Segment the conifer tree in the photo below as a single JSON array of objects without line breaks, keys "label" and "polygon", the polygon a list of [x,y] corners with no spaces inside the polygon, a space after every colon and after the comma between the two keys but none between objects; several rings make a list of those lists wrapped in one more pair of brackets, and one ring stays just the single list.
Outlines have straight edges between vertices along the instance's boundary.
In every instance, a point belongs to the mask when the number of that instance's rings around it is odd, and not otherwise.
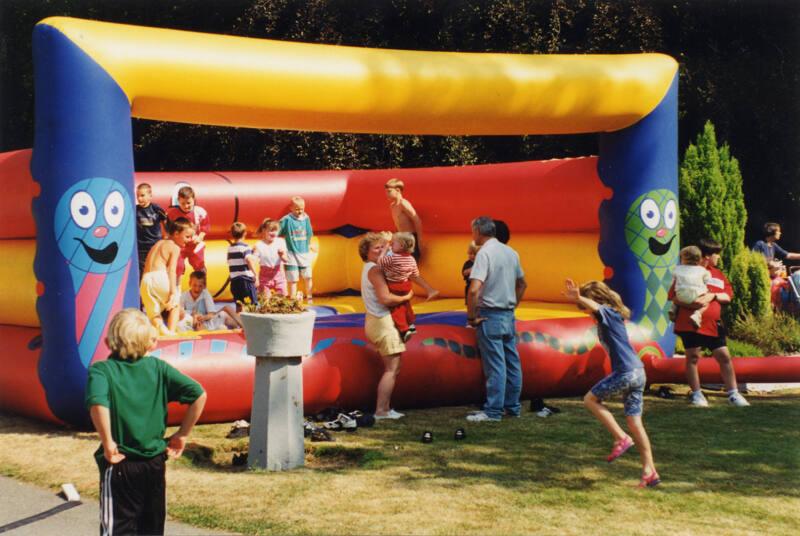
[{"label": "conifer tree", "polygon": [[711,238],[723,244],[722,266],[730,267],[735,256],[743,248],[744,232],[747,217],[742,190],[742,178],[737,160],[731,156],[729,146],[718,147],[713,123],[707,121],[702,132],[698,136],[695,144],[690,144],[686,151],[680,171],[679,187],[681,222],[681,241],[683,245],[696,244],[700,238]]}]

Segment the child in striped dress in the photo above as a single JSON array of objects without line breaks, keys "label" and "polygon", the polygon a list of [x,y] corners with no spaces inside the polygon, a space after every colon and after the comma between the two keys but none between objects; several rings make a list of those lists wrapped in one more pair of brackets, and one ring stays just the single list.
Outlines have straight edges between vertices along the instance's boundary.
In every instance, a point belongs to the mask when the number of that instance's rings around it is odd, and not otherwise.
[{"label": "child in striped dress", "polygon": [[[382,270],[390,292],[396,295],[405,295],[412,290],[412,281],[423,287],[426,291],[428,300],[435,298],[440,292],[429,285],[420,275],[416,261],[413,256],[416,241],[412,233],[398,232],[393,235],[391,242],[387,243],[381,256],[378,260],[378,264]],[[410,301],[406,301],[401,304],[391,308],[391,316],[404,342],[408,341],[416,331],[415,320],[415,315]]]}]

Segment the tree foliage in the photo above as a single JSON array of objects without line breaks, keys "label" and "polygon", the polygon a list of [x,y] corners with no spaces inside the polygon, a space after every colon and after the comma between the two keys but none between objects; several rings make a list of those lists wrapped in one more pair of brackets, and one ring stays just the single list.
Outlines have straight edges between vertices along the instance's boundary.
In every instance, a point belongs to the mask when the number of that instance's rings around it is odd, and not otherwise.
[{"label": "tree foliage", "polygon": [[[30,35],[35,22],[48,16],[64,15],[125,23],[264,38],[345,45],[425,50],[525,53],[590,53],[665,52],[680,61],[679,146],[684,146],[709,117],[742,163],[743,189],[752,220],[751,238],[764,220],[782,221],[785,232],[784,245],[793,250],[800,250],[800,219],[794,218],[800,205],[800,69],[800,8],[785,0],[719,0],[714,2],[631,0],[227,0],[4,0],[0,1],[0,81],[2,85],[0,151],[33,146],[33,83]],[[134,153],[137,170],[230,170],[404,167],[509,161],[595,154],[595,136],[482,137],[386,136],[256,130],[186,125],[136,120],[134,124]]]},{"label": "tree foliage", "polygon": [[766,264],[762,255],[744,248],[734,257],[729,272],[729,279],[733,288],[734,298],[730,304],[724,309],[724,319],[727,326],[736,326],[736,320],[741,318],[748,314],[756,318],[765,318],[771,316],[770,287],[770,281]]},{"label": "tree foliage", "polygon": [[696,244],[703,238],[711,238],[723,245],[722,267],[730,267],[733,260],[744,246],[744,234],[747,217],[742,189],[742,178],[736,158],[732,157],[728,145],[718,146],[714,126],[708,121],[694,143],[690,143],[680,167],[679,178],[679,189],[681,224],[681,241],[683,245]]}]

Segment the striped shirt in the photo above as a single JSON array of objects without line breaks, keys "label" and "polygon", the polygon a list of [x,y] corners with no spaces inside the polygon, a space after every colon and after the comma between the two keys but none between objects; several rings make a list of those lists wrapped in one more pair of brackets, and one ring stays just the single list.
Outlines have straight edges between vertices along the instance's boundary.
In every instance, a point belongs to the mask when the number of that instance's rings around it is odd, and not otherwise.
[{"label": "striped shirt", "polygon": [[253,255],[253,250],[245,243],[240,241],[229,246],[227,253],[227,262],[229,267],[231,279],[243,277],[255,281],[255,275],[248,265],[246,259],[248,255]]},{"label": "striped shirt", "polygon": [[380,258],[378,263],[384,274],[386,280],[390,282],[402,282],[406,281],[413,276],[419,276],[419,271],[416,261],[412,255],[407,253],[395,253],[390,255],[386,255]]}]

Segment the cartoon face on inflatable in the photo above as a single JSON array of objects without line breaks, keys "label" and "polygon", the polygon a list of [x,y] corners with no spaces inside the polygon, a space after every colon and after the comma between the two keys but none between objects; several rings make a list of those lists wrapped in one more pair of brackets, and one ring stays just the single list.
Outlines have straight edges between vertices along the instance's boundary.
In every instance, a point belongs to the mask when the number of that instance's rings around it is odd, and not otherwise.
[{"label": "cartoon face on inflatable", "polygon": [[79,181],[63,194],[56,208],[54,220],[54,229],[59,250],[66,259],[72,269],[90,273],[109,273],[114,272],[126,266],[130,258],[134,244],[133,207],[126,189],[116,180],[100,177]]},{"label": "cartoon face on inflatable", "polygon": [[679,242],[677,238],[678,226],[678,208],[676,196],[672,191],[664,189],[650,191],[640,196],[631,206],[627,214],[625,222],[625,234],[627,243],[631,250],[642,263],[653,267],[669,267],[673,265],[678,254]]}]

